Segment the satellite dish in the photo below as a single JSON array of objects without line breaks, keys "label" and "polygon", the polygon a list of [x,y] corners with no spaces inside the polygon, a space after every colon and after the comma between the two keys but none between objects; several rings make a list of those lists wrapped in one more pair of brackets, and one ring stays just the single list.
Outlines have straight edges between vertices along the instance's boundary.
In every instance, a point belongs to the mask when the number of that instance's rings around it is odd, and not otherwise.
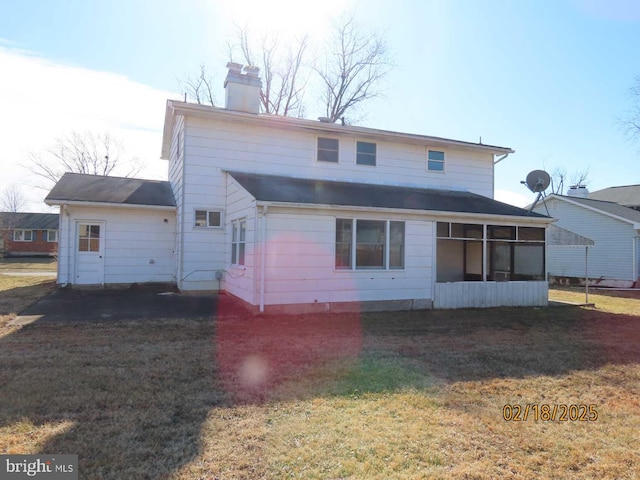
[{"label": "satellite dish", "polygon": [[534,170],[527,175],[525,183],[530,190],[534,193],[540,193],[545,191],[549,187],[551,179],[549,175],[546,171],[542,170]]},{"label": "satellite dish", "polygon": [[544,191],[550,186],[551,179],[548,173],[543,170],[534,170],[529,173],[526,178],[526,181],[522,181],[521,184],[525,184],[532,192],[537,194],[537,198],[531,206],[529,210],[529,215],[538,203],[542,198],[548,216],[550,216],[548,209],[544,200]]}]

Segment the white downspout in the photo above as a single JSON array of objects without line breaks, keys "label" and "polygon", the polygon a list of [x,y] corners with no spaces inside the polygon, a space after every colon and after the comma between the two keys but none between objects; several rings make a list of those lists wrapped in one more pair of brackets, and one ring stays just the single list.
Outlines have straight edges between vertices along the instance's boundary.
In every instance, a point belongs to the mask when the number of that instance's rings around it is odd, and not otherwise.
[{"label": "white downspout", "polygon": [[632,264],[633,268],[633,278],[634,284],[637,284],[639,279],[640,273],[638,270],[639,263],[638,258],[638,253],[640,250],[639,239],[640,241],[640,235],[634,236],[633,249],[632,256],[633,260]]},{"label": "white downspout", "polygon": [[260,280],[260,288],[259,311],[263,314],[265,307],[265,295],[266,257],[267,240],[266,238],[268,205],[263,205],[262,210],[261,239],[261,243]]},{"label": "white downspout", "polygon": [[[70,274],[71,266],[71,241],[72,243],[71,234],[71,222],[69,210],[69,205],[63,205],[65,215],[67,219],[67,238],[66,273],[66,279],[65,286],[71,284],[71,272]],[[74,238],[75,241],[75,235]]]},{"label": "white downspout", "polygon": [[496,159],[493,163],[495,165],[506,159],[510,154],[512,152],[509,152]]}]

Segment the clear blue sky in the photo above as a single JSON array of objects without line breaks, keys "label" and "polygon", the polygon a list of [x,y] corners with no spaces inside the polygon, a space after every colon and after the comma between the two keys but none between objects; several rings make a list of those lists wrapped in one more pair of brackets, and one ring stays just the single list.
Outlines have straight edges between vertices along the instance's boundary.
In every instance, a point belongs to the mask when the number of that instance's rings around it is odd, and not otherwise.
[{"label": "clear blue sky", "polygon": [[[355,3],[336,0],[314,3],[286,0],[221,2],[201,0],[167,1],[138,0],[80,1],[0,1],[0,45],[14,55],[23,51],[54,64],[114,73],[155,90],[179,94],[177,79],[197,70],[199,63],[206,62],[218,85],[217,97],[222,100],[226,58],[225,42],[230,39],[234,20],[259,30],[269,25],[298,32],[309,31],[317,43],[331,13],[355,6],[363,25],[384,32],[397,64],[386,82],[386,96],[369,104],[363,126],[461,139],[511,147],[517,152],[496,167],[496,191],[509,191],[501,197],[515,199],[518,194],[534,198],[520,183],[531,169],[565,167],[569,173],[589,168],[589,189],[595,190],[613,185],[640,183],[639,143],[628,142],[618,121],[633,105],[628,91],[640,74],[640,3],[632,0],[586,1],[515,1],[507,0],[399,1],[377,0]],[[147,128],[156,133],[158,144],[148,157],[158,159],[163,103],[159,101],[157,122]],[[310,103],[307,117],[314,118],[323,113]],[[122,111],[122,123],[127,125],[127,111]],[[44,101],[37,108],[51,108]],[[42,77],[40,85],[44,87],[48,79]]]}]

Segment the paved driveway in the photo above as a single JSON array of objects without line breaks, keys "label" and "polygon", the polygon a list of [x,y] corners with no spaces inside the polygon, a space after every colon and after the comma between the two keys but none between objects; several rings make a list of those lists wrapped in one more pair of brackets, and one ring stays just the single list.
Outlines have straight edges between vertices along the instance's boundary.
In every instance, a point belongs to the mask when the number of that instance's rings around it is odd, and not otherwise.
[{"label": "paved driveway", "polygon": [[[130,319],[128,320],[161,318],[203,318],[216,316],[218,312],[218,299],[216,295],[200,296],[183,295],[169,292],[130,290],[82,290],[60,289],[55,291],[24,311],[10,323],[20,325],[35,322],[52,322],[56,321],[73,322],[102,321]],[[240,305],[235,306],[241,310]]]}]

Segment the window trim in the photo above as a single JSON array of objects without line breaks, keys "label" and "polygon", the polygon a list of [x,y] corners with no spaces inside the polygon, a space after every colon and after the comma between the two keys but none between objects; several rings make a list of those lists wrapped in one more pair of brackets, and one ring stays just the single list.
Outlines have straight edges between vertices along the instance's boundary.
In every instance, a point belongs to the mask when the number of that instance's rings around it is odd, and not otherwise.
[{"label": "window trim", "polygon": [[[246,264],[246,254],[247,220],[245,216],[231,221],[231,230],[232,228],[231,237],[231,266],[237,268],[245,268]],[[241,228],[244,224],[244,238],[241,238],[242,228]]]},{"label": "window trim", "polygon": [[[58,241],[58,230],[56,229],[49,229],[45,231],[48,233],[47,234],[46,237],[46,241],[49,243],[57,243]],[[50,238],[50,234],[51,232],[55,232],[55,236],[56,236],[55,240],[51,240]]]},{"label": "window trim", "polygon": [[[325,136],[317,135],[316,137],[315,160],[316,162],[324,164],[340,164],[340,138],[338,137]],[[319,146],[319,139],[334,140],[339,143],[336,152],[337,156],[335,162],[330,160],[320,160],[318,154],[320,149]],[[327,151],[332,151],[334,150],[321,149]]]},{"label": "window trim", "polygon": [[[406,220],[396,220],[365,217],[366,218],[344,217],[334,217],[335,238],[334,243],[334,272],[366,272],[377,271],[381,272],[406,271]],[[372,221],[383,222],[385,227],[385,241],[383,257],[384,266],[362,267],[357,266],[357,221]],[[337,245],[337,228],[338,220],[351,221],[351,237],[349,267],[339,267],[336,265]],[[392,222],[395,222],[404,224],[403,234],[402,263],[402,267],[390,267],[390,226]]]},{"label": "window trim", "polygon": [[[359,166],[368,167],[377,167],[377,155],[378,151],[377,146],[377,142],[374,142],[355,139],[355,164]],[[374,164],[366,164],[358,162],[358,144],[363,143],[374,145],[375,149],[375,153],[373,155]],[[363,153],[363,155],[371,156],[371,154],[367,153]]]},{"label": "window trim", "polygon": [[[223,229],[224,227],[223,210],[219,209],[203,208],[194,208],[193,213],[193,228],[197,230],[218,229]],[[196,220],[197,212],[202,212],[203,210],[206,214],[206,225],[202,226],[196,225]],[[210,215],[212,213],[218,213],[220,216],[219,225],[213,226],[209,225]]]},{"label": "window trim", "polygon": [[[13,242],[33,242],[35,237],[33,229],[14,229],[13,232]],[[25,232],[30,232],[31,234],[30,239],[25,239]],[[22,233],[21,238],[17,238],[16,235],[17,231]]]},{"label": "window trim", "polygon": [[[446,152],[443,150],[434,150],[427,148],[426,161],[426,169],[428,172],[439,173],[445,173],[446,169],[445,170],[446,164]],[[429,154],[432,152],[442,153],[444,159],[440,160],[433,160],[429,158]],[[430,166],[430,162],[434,162],[442,165],[442,170],[431,169]]]}]

